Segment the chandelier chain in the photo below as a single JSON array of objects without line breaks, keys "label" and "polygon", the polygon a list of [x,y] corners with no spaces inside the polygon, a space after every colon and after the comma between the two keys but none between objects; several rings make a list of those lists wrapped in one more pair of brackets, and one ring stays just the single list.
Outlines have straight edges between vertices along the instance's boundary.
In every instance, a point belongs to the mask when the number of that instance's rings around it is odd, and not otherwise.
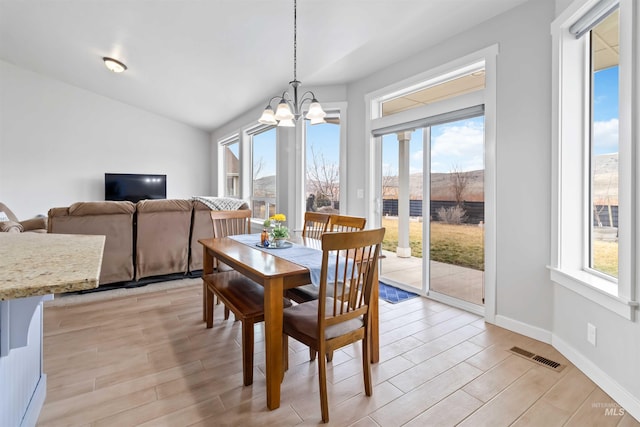
[{"label": "chandelier chain", "polygon": [[297,0],[294,0],[294,81],[298,80],[297,79]]},{"label": "chandelier chain", "polygon": [[[293,80],[288,83],[292,90],[292,94],[285,90],[281,96],[272,97],[259,120],[259,123],[274,126],[294,127],[297,120],[303,116],[303,105],[309,102],[309,110],[304,117],[309,120],[312,125],[326,122],[324,118],[326,114],[317,100],[315,94],[311,91],[304,92],[299,100],[298,92],[301,82],[297,80],[297,0],[293,0],[294,4],[294,11],[293,58]],[[280,99],[275,113],[271,103],[276,99]]]}]

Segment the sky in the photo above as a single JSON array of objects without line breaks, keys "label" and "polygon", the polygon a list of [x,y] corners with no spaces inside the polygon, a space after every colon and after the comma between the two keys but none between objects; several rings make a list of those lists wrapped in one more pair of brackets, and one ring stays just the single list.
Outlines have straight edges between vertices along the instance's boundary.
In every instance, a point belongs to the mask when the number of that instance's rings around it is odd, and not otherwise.
[{"label": "sky", "polygon": [[[306,126],[307,136],[307,147],[313,146],[314,151],[317,155],[321,154],[324,157],[327,164],[338,164],[339,160],[339,150],[340,126],[335,124],[325,123],[327,124],[309,125]],[[275,174],[275,153],[276,147],[275,143],[276,135],[275,127],[271,130],[255,135],[253,139],[254,145],[254,165],[260,158],[264,159],[262,168],[260,173],[260,177],[267,176]],[[307,149],[307,162],[311,162],[311,148]]]},{"label": "sky", "polygon": [[[434,126],[431,127],[431,173],[448,173],[455,169],[461,171],[470,171],[484,169],[484,118],[482,116]],[[383,175],[397,175],[398,153],[398,142],[395,134],[383,136]],[[418,129],[412,132],[410,143],[410,173],[422,173],[424,169],[423,129]]]},{"label": "sky", "polygon": [[[484,121],[482,117],[463,120],[432,127],[432,172],[450,172],[454,167],[464,171],[484,169]],[[317,155],[322,155],[327,163],[339,164],[339,146],[340,130],[339,126],[328,123],[306,127],[307,133],[307,160],[308,164],[312,161],[311,146]],[[264,159],[260,173],[260,177],[275,174],[275,129],[254,136],[254,164],[261,158]],[[396,134],[383,137],[383,170],[385,174],[390,170],[393,175],[397,174],[397,165],[398,147]],[[413,132],[410,144],[411,168],[411,173],[422,172],[422,129]]]},{"label": "sky", "polygon": [[307,164],[311,164],[313,160],[311,149],[312,147],[314,153],[318,156],[322,155],[327,164],[339,165],[339,155],[340,149],[339,145],[340,139],[340,126],[335,124],[325,123],[327,124],[309,125],[306,128],[306,146],[307,144],[306,158]]},{"label": "sky", "polygon": [[258,178],[275,175],[276,167],[276,129],[275,127],[253,136],[253,158],[254,170],[260,162],[261,164],[260,169],[255,177]]},{"label": "sky", "polygon": [[594,139],[594,152],[596,155],[601,154],[618,153],[618,121],[619,115],[618,66],[608,68],[598,71],[594,74],[593,89],[593,96],[594,102],[593,107],[594,129],[593,127]]}]

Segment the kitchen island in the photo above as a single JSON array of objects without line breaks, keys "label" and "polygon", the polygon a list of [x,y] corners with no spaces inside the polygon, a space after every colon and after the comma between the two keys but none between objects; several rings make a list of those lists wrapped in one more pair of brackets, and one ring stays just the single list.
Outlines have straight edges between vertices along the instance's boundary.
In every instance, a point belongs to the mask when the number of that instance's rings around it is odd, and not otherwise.
[{"label": "kitchen island", "polygon": [[0,426],[30,426],[36,423],[46,395],[46,375],[42,368],[43,352],[42,340],[43,332],[43,302],[56,293],[69,292],[97,288],[105,241],[105,236],[64,235],[31,233],[0,233]]}]

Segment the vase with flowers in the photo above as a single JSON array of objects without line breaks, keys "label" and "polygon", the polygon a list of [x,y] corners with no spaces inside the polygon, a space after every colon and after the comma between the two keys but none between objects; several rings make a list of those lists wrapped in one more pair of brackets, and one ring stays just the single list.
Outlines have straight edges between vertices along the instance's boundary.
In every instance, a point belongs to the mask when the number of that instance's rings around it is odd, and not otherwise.
[{"label": "vase with flowers", "polygon": [[289,231],[287,227],[283,224],[286,220],[286,216],[280,213],[272,216],[264,222],[264,226],[270,229],[269,233],[275,247],[280,247],[285,243],[285,239],[289,238]]}]

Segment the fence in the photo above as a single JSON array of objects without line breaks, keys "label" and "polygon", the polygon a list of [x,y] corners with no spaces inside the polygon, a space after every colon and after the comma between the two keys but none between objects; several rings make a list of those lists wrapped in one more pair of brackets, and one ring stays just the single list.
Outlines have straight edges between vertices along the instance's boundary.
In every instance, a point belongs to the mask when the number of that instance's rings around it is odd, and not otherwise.
[{"label": "fence", "polygon": [[[618,227],[618,205],[595,205],[594,210],[593,226],[599,226],[598,217],[602,226],[607,227]],[[472,202],[464,201],[462,206],[466,213],[467,218],[466,223],[477,224],[481,221],[484,221],[484,202]],[[430,206],[430,219],[434,221],[439,221],[437,211],[442,207],[446,208],[455,207],[456,201],[431,201]],[[398,199],[383,199],[383,215],[398,216]],[[409,213],[410,217],[422,217],[422,200],[410,200]]]},{"label": "fence", "polygon": [[594,211],[593,226],[599,226],[598,217],[602,226],[607,227],[618,227],[618,205],[594,205]]},{"label": "fence", "polygon": [[[477,224],[481,221],[484,222],[484,202],[463,202],[462,206],[466,213],[467,220],[464,222],[471,224]],[[437,212],[442,207],[446,208],[455,207],[457,203],[454,201],[430,201],[430,220],[437,221],[439,220]],[[398,215],[398,199],[383,199],[383,215],[396,216]],[[409,213],[410,217],[423,217],[422,210],[422,200],[410,200]]]}]

